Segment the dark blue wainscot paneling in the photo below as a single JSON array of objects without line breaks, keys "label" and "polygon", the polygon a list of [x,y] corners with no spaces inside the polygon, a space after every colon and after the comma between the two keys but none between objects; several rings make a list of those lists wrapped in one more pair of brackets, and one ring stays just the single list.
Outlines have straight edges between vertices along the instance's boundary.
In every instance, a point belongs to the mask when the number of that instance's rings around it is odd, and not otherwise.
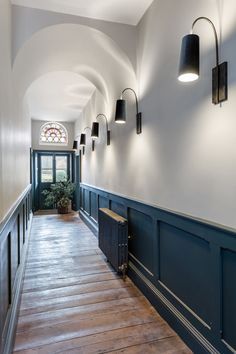
[{"label": "dark blue wainscot paneling", "polygon": [[98,195],[98,208],[109,208],[109,199],[100,195]]},{"label": "dark blue wainscot paneling", "polygon": [[125,205],[113,200],[111,200],[110,203],[110,209],[119,215],[124,216],[122,217],[126,217],[127,211]]},{"label": "dark blue wainscot paneling", "polygon": [[128,219],[129,229],[129,275],[161,314],[188,344],[195,353],[220,353],[231,354],[236,352],[236,231],[227,229],[222,227],[155,207],[83,184],[81,184],[81,202],[80,215],[96,234],[98,229],[97,220],[98,208],[108,208]]},{"label": "dark blue wainscot paneling", "polygon": [[20,291],[22,282],[28,239],[31,217],[31,187],[28,187],[21,197],[5,219],[0,225],[0,353],[6,354],[11,353],[13,344],[16,325],[17,315],[20,298]]},{"label": "dark blue wainscot paneling", "polygon": [[236,248],[233,252],[232,250],[222,249],[221,253],[222,257],[222,277],[223,281],[222,298],[222,312],[223,316],[222,337],[225,342],[232,348],[236,348]]},{"label": "dark blue wainscot paneling", "polygon": [[96,221],[98,221],[98,202],[97,200],[98,198],[96,193],[91,192],[90,195],[90,216]]},{"label": "dark blue wainscot paneling", "polygon": [[[151,275],[152,278],[155,272],[154,270],[155,256],[153,251],[154,247],[154,238],[153,240],[154,226],[151,217],[145,213],[139,211],[132,208],[128,208],[129,232],[130,237],[129,242],[129,253],[130,259],[134,261],[139,265],[146,275]],[[145,242],[145,252],[143,252],[143,245]]]},{"label": "dark blue wainscot paneling", "polygon": [[210,243],[203,239],[194,235],[165,223],[161,222],[159,223],[160,237],[160,274],[159,279],[162,285],[169,291],[173,292],[178,298],[182,300],[187,307],[192,310],[210,327],[212,322],[211,305],[211,280],[211,268]]}]

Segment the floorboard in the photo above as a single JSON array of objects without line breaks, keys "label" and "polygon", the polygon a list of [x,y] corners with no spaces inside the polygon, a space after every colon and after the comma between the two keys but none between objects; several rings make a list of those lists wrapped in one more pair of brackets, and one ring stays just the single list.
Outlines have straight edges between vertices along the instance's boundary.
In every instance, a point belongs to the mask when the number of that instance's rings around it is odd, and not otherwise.
[{"label": "floorboard", "polygon": [[62,215],[39,215],[34,217],[33,222],[25,275],[17,330],[14,349],[14,353],[21,354],[46,354],[63,353],[67,354],[79,353],[84,354],[119,353],[135,354],[152,353],[163,353],[187,354],[192,353],[177,335],[159,315],[141,293],[128,278],[125,282],[117,275],[106,261],[102,253],[98,248],[96,238],[76,214]]}]

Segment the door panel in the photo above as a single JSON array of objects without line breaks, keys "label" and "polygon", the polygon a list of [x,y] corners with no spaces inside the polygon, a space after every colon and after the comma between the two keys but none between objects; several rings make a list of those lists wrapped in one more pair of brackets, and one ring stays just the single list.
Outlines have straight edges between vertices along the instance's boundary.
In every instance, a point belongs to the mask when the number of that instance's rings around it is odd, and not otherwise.
[{"label": "door panel", "polygon": [[68,156],[57,156],[56,154],[55,159],[55,168],[56,178],[56,182],[64,181],[68,179]]},{"label": "door panel", "polygon": [[40,177],[40,183],[52,183],[54,182],[53,173],[53,157],[52,155],[48,155],[46,156],[42,155],[40,156],[41,160]]},{"label": "door panel", "polygon": [[45,196],[41,195],[44,190],[49,190],[52,183],[53,185],[54,181],[54,174],[53,169],[54,171],[54,156],[52,155],[47,155],[39,154],[38,164],[39,162],[38,171],[38,175],[39,185],[38,190],[39,196],[38,194],[39,205],[39,209],[53,209],[54,205],[48,206],[45,205]]}]

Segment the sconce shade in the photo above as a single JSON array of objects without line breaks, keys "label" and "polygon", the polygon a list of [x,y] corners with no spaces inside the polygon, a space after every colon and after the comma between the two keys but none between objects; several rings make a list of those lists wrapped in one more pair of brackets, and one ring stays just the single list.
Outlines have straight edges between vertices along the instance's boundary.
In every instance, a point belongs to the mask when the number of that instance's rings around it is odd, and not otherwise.
[{"label": "sconce shade", "polygon": [[75,140],[73,143],[73,150],[77,150],[78,148],[78,142]]},{"label": "sconce shade", "polygon": [[118,99],[120,100],[117,100],[116,104],[115,121],[117,123],[123,124],[126,123],[126,101],[122,99]]},{"label": "sconce shade", "polygon": [[190,34],[183,37],[182,42],[180,58],[179,73],[178,80],[184,82],[188,82],[197,80],[199,76],[199,36],[194,34]]},{"label": "sconce shade", "polygon": [[99,136],[99,123],[97,122],[93,122],[92,127],[91,137],[94,139],[94,138],[98,138]]},{"label": "sconce shade", "polygon": [[86,135],[83,133],[82,132],[80,139],[80,144],[81,146],[85,146],[86,144]]}]

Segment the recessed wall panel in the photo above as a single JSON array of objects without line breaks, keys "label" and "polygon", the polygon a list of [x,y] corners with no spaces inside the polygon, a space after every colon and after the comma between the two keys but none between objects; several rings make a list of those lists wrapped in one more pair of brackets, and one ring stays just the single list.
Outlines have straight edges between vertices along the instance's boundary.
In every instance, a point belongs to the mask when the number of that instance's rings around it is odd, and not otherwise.
[{"label": "recessed wall panel", "polygon": [[18,240],[18,266],[21,262],[22,249],[23,243],[23,239],[21,229],[21,217],[20,212],[17,217],[17,232],[18,238],[17,236]]},{"label": "recessed wall panel", "polygon": [[18,266],[18,223],[16,218],[11,234],[11,286],[13,290],[13,287],[17,270]]},{"label": "recessed wall panel", "polygon": [[84,189],[80,188],[80,207],[84,209]]},{"label": "recessed wall panel", "polygon": [[1,298],[0,307],[0,314],[2,323],[4,324],[6,319],[7,314],[11,301],[11,254],[10,239],[11,235],[10,232],[6,238],[5,238],[4,242],[2,242],[0,250],[1,263],[0,286],[0,300]]},{"label": "recessed wall panel", "polygon": [[87,190],[85,190],[84,193],[84,209],[89,215],[90,213],[90,192]]},{"label": "recessed wall panel", "polygon": [[197,315],[208,324],[210,323],[211,313],[211,281],[212,277],[210,259],[211,261],[210,246],[208,242],[185,231],[160,221],[160,281]]},{"label": "recessed wall panel", "polygon": [[22,214],[22,225],[21,223],[22,228],[23,242],[24,245],[25,241],[26,230],[25,221],[25,206],[23,203]]},{"label": "recessed wall panel", "polygon": [[113,201],[111,201],[111,210],[118,214],[119,215],[125,218],[126,218],[126,210],[124,206],[124,205],[121,204],[117,202]]},{"label": "recessed wall panel", "polygon": [[236,352],[236,252],[231,251],[227,250],[223,250],[222,253],[222,305],[223,315],[222,317],[223,321],[223,338]]},{"label": "recessed wall panel", "polygon": [[95,193],[91,192],[90,200],[91,204],[91,214],[92,218],[96,220],[97,222],[98,218],[98,214],[97,201],[97,195]]},{"label": "recessed wall panel", "polygon": [[98,207],[101,208],[109,208],[109,199],[103,197],[99,195],[98,198]]},{"label": "recessed wall panel", "polygon": [[151,272],[153,272],[153,238],[155,237],[153,227],[152,218],[146,214],[145,214],[134,209],[130,208],[128,211],[129,235],[130,235],[129,244],[129,252],[143,265]]}]

